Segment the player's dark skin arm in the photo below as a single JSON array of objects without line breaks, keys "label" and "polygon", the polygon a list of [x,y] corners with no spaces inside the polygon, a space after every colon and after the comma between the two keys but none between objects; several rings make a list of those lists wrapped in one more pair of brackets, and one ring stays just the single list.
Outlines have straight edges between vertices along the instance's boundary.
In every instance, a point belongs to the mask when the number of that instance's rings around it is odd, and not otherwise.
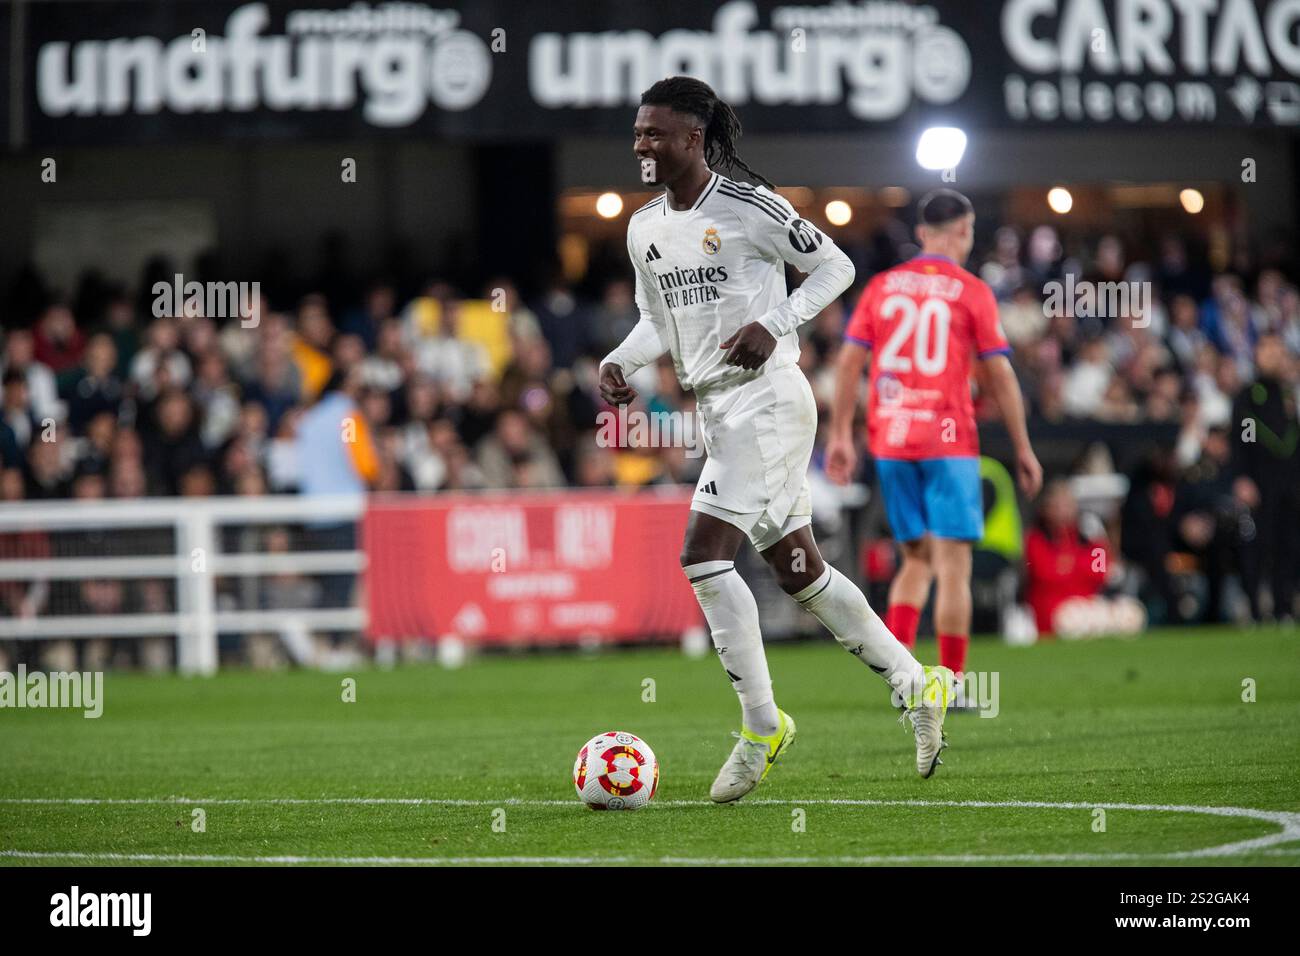
[{"label": "player's dark skin arm", "polygon": [[767,329],[755,320],[744,326],[718,346],[729,351],[724,360],[725,364],[751,370],[761,367],[774,351],[777,341]]},{"label": "player's dark skin arm", "polygon": [[599,390],[602,397],[608,404],[618,406],[631,403],[637,396],[637,391],[626,382],[622,368],[613,362],[602,365],[599,371]]}]

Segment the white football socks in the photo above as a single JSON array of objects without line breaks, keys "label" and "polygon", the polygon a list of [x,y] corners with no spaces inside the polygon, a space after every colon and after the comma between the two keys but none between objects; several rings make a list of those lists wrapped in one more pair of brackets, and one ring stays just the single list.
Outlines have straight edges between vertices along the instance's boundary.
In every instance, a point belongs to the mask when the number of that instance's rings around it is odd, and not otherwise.
[{"label": "white football socks", "polygon": [[799,603],[818,618],[844,648],[862,660],[874,672],[882,676],[904,701],[924,687],[925,679],[923,667],[891,633],[880,618],[870,607],[863,593],[849,580],[827,562],[823,573],[812,584],[791,596]]},{"label": "white football socks", "polygon": [[752,593],[735,569],[732,561],[719,560],[697,563],[683,568],[708,623],[715,648],[740,700],[745,728],[758,735],[769,736],[776,733],[780,725],[761,636],[757,604]]}]

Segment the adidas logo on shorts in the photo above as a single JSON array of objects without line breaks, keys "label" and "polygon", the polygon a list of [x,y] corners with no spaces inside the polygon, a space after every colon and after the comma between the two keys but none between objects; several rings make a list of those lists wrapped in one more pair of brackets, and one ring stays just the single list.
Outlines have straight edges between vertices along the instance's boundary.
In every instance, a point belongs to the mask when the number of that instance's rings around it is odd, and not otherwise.
[{"label": "adidas logo on shorts", "polygon": [[717,488],[715,480],[710,482],[700,487],[700,492],[712,495],[717,495]]}]

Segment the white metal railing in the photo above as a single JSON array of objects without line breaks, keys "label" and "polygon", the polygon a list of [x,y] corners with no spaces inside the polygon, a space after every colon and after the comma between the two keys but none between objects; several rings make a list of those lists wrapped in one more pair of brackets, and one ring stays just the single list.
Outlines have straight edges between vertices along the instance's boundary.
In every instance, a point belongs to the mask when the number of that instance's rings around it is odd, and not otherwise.
[{"label": "white metal railing", "polygon": [[217,610],[216,581],[223,576],[282,574],[354,574],[365,570],[365,555],[359,550],[228,553],[220,550],[218,528],[229,525],[322,524],[360,521],[366,499],[362,496],[283,496],[210,498],[147,498],[130,500],[22,502],[0,504],[0,537],[16,534],[154,528],[174,530],[174,553],[163,555],[114,555],[0,560],[0,582],[105,579],[169,579],[175,582],[176,610],[172,613],[125,613],[109,615],[63,614],[0,619],[0,639],[38,639],[176,635],[178,671],[189,674],[212,674],[217,670],[217,633],[253,633],[293,629],[358,630],[365,628],[366,613],[361,607]]}]

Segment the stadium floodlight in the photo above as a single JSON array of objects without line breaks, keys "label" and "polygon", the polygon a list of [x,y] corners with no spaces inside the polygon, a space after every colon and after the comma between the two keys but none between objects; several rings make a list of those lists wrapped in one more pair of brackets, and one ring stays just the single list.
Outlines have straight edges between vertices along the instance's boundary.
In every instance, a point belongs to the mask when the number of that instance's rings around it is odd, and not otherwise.
[{"label": "stadium floodlight", "polygon": [[1200,191],[1193,188],[1184,188],[1179,195],[1180,203],[1186,212],[1194,215],[1199,213],[1203,210],[1205,202],[1203,194]]},{"label": "stadium floodlight", "polygon": [[613,219],[621,213],[624,205],[620,195],[613,192],[607,192],[600,195],[596,202],[596,211],[602,218]]},{"label": "stadium floodlight", "polygon": [[1063,187],[1054,187],[1047,193],[1047,202],[1052,211],[1058,214],[1067,214],[1073,206],[1073,198],[1069,190]]},{"label": "stadium floodlight", "polygon": [[825,216],[832,225],[844,226],[852,219],[852,210],[849,204],[842,200],[832,200],[825,205]]},{"label": "stadium floodlight", "polygon": [[926,170],[942,170],[955,168],[962,158],[967,144],[967,136],[961,129],[953,127],[930,127],[923,132],[917,145],[916,158],[919,165]]}]

